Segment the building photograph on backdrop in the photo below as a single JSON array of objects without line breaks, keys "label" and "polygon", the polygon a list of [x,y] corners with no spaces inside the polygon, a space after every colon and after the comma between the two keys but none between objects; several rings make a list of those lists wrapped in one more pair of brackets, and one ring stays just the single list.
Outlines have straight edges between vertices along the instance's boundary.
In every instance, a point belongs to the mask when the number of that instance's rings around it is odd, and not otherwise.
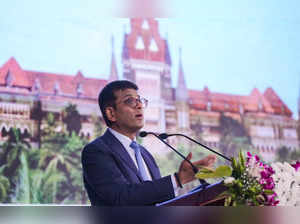
[{"label": "building photograph on backdrop", "polygon": [[[105,18],[98,15],[99,3],[94,3],[84,8],[84,3],[75,2],[72,6],[56,1],[52,5],[30,2],[18,4],[14,0],[3,5],[6,10],[0,17],[1,34],[0,49],[0,204],[66,204],[89,205],[90,201],[84,186],[81,156],[84,146],[105,133],[107,128],[98,103],[98,95],[106,85],[117,80],[127,80],[137,85],[141,96],[149,101],[144,111],[144,124],[143,131],[168,134],[181,133],[194,139],[228,158],[240,158],[240,152],[248,156],[247,162],[251,161],[251,155],[256,155],[261,164],[267,164],[275,170],[287,163],[300,165],[300,131],[299,127],[300,95],[300,67],[298,61],[300,57],[299,28],[300,17],[292,4],[269,4],[253,1],[250,7],[241,3],[231,6],[226,5],[226,1],[217,6],[210,3],[186,9],[191,11],[191,15],[168,18]],[[182,160],[155,136],[137,137],[137,142],[145,147],[153,155],[163,176],[176,172]],[[211,154],[209,150],[181,137],[171,136],[164,140],[186,156],[193,152],[193,161]],[[293,173],[297,181],[295,201],[285,199],[287,204],[300,205],[300,174]],[[180,189],[180,195],[186,194],[200,183],[195,181]],[[274,196],[271,202],[264,198],[265,205],[285,204]],[[231,164],[219,156],[214,167]],[[280,189],[274,187],[270,189],[280,195]],[[243,201],[231,194],[231,200]],[[284,179],[278,177],[278,183]],[[69,13],[64,13],[69,6]],[[232,201],[225,200],[229,205]]]}]

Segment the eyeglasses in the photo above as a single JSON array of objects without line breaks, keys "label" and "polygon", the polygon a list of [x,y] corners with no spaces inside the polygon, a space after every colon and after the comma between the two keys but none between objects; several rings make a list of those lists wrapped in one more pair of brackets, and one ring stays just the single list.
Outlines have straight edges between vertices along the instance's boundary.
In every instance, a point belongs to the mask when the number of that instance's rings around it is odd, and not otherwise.
[{"label": "eyeglasses", "polygon": [[137,103],[141,103],[143,108],[146,108],[148,104],[148,100],[142,97],[134,98],[136,97],[130,97],[128,98],[122,102],[129,106],[133,108],[134,108],[139,104]]}]

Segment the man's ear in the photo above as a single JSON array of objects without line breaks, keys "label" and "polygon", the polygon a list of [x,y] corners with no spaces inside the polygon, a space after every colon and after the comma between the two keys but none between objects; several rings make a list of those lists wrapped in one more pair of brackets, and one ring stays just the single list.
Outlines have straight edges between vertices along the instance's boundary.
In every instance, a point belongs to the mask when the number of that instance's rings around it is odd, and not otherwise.
[{"label": "man's ear", "polygon": [[106,115],[109,121],[110,120],[111,122],[115,122],[116,121],[115,112],[114,108],[112,107],[107,107],[105,110]]}]

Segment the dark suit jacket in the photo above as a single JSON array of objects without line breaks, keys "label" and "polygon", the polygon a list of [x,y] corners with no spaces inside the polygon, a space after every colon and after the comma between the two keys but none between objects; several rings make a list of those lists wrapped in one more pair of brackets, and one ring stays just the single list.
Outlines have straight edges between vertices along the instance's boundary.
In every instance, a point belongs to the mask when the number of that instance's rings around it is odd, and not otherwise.
[{"label": "dark suit jacket", "polygon": [[96,206],[129,205],[150,205],[170,199],[174,197],[174,191],[170,175],[162,178],[161,177],[160,172],[154,159],[148,151],[141,146],[141,153],[148,167],[153,180],[154,181],[143,181],[137,170],[135,165],[127,151],[117,138],[108,130],[107,130],[104,135],[91,142],[83,148],[82,156],[83,176],[84,184],[92,205]]}]

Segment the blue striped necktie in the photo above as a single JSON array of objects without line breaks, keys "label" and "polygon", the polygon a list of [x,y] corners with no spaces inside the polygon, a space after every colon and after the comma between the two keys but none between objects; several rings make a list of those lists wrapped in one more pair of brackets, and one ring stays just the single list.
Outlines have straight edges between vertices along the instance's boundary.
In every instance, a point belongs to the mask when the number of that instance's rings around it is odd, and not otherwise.
[{"label": "blue striped necktie", "polygon": [[130,145],[131,148],[134,149],[135,153],[135,155],[139,171],[140,174],[143,180],[150,180],[148,174],[147,176],[146,167],[144,165],[143,160],[140,149],[139,145],[134,141],[132,141],[132,143]]}]

